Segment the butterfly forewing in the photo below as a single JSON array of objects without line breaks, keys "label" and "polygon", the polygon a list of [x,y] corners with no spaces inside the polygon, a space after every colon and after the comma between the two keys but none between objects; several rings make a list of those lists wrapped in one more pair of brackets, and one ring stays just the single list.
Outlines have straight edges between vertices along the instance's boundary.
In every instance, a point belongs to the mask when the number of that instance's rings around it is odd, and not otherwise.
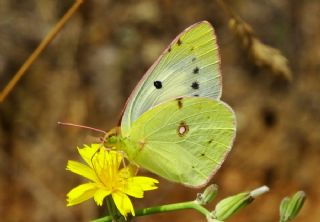
[{"label": "butterfly forewing", "polygon": [[124,150],[127,154],[128,158],[144,168],[161,176],[169,180],[189,186],[196,187],[205,185],[211,177],[221,165],[225,158],[226,154],[230,151],[235,133],[235,117],[233,112],[226,104],[221,101],[208,98],[198,98],[191,97],[187,98],[181,98],[165,102],[142,114],[133,124],[126,138],[124,138]]},{"label": "butterfly forewing", "polygon": [[196,24],[190,27],[180,34],[169,46],[147,72],[131,94],[125,108],[121,123],[122,132],[125,136],[132,124],[138,117],[151,108],[163,102],[174,98],[187,96],[202,97],[207,97],[219,99],[221,95],[221,88],[220,61],[218,53],[218,48],[213,28],[209,23],[204,21]]}]

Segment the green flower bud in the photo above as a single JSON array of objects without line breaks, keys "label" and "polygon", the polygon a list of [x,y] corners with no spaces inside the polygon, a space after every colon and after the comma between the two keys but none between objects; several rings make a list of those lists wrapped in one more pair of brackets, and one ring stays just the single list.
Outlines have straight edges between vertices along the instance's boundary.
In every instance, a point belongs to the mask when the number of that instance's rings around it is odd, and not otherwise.
[{"label": "green flower bud", "polygon": [[295,218],[300,211],[304,203],[306,196],[304,192],[302,191],[298,191],[298,192],[294,194],[292,198],[286,197],[282,200],[280,207],[280,220],[281,222],[285,222],[290,221]]},{"label": "green flower bud", "polygon": [[223,221],[229,218],[239,211],[243,208],[250,204],[254,199],[256,197],[268,191],[269,189],[268,187],[264,186],[249,192],[245,192],[237,194],[238,195],[231,196],[222,200],[217,204],[214,213],[213,211],[214,218],[218,220]]},{"label": "green flower bud", "polygon": [[281,202],[280,207],[280,221],[284,221],[287,208],[289,204],[290,200],[290,198],[289,197],[285,197]]},{"label": "green flower bud", "polygon": [[198,204],[203,205],[205,205],[209,203],[216,197],[218,190],[218,186],[216,184],[212,184],[206,188],[203,193],[199,193],[196,200]]},{"label": "green flower bud", "polygon": [[225,220],[229,218],[241,209],[248,205],[249,204],[253,201],[253,199],[250,195],[250,192],[245,192],[238,194],[224,199],[217,204],[215,209],[215,213],[214,214],[216,219],[224,221]]}]

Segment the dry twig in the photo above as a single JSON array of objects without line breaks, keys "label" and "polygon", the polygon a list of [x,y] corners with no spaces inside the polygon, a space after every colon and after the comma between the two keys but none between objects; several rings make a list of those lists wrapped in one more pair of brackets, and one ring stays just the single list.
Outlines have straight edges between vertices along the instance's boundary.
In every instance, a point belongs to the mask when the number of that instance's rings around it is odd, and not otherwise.
[{"label": "dry twig", "polygon": [[229,6],[225,4],[224,0],[217,0],[220,6],[226,14],[230,17],[229,22],[229,27],[236,35],[239,40],[240,40],[243,47],[247,52],[255,64],[260,67],[265,67],[271,70],[273,74],[279,75],[290,81],[292,79],[292,75],[291,71],[289,67],[287,58],[277,49],[267,45],[260,41],[260,40],[255,34],[251,26],[247,23],[242,20],[239,16],[235,14]]}]

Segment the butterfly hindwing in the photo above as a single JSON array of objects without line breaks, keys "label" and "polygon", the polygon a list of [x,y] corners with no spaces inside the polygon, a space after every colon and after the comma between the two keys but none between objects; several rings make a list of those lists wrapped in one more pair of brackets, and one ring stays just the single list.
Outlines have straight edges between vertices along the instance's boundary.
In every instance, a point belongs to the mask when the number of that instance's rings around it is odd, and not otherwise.
[{"label": "butterfly hindwing", "polygon": [[220,61],[218,53],[218,48],[213,28],[208,22],[204,21],[196,24],[190,27],[183,32],[175,39],[150,68],[133,91],[127,102],[121,122],[122,134],[126,134],[132,124],[138,117],[151,108],[163,102],[174,98],[190,96],[199,97],[206,97],[219,99],[221,95],[221,88]]},{"label": "butterfly hindwing", "polygon": [[165,178],[189,186],[196,187],[204,185],[207,182],[220,166],[231,147],[235,133],[235,117],[233,112],[226,104],[221,101],[208,98],[201,98],[189,97],[176,99],[165,102],[142,114],[133,124],[127,136],[124,140],[124,149],[129,159],[144,168]]}]

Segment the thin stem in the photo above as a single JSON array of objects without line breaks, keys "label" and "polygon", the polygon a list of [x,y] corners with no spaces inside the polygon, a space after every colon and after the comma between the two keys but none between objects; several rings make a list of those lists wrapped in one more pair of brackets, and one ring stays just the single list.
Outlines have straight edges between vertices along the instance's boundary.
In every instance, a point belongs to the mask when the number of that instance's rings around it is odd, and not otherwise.
[{"label": "thin stem", "polygon": [[167,212],[180,210],[189,209],[194,209],[206,216],[211,213],[207,210],[207,209],[196,203],[194,202],[196,201],[188,201],[190,202],[186,202],[171,204],[153,207],[141,209],[136,211],[136,216],[142,216],[151,214]]},{"label": "thin stem", "polygon": [[[106,199],[108,211],[110,214],[110,216],[108,216],[108,221],[122,222],[126,222],[125,218],[121,215],[116,206],[113,200],[111,195],[109,195]],[[127,222],[129,221],[128,219]]]},{"label": "thin stem", "polygon": [[[135,210],[135,216],[144,216],[152,214],[169,212],[173,211],[189,209],[193,209],[196,210],[202,214],[207,217],[210,216],[210,212],[205,208],[198,204],[194,201],[190,201],[186,202],[171,204],[153,207]],[[112,221],[112,216],[107,216],[102,218],[101,218],[91,221],[94,222],[107,222]]]},{"label": "thin stem", "polygon": [[110,215],[111,216],[109,216],[111,220],[109,221],[111,221],[116,218],[117,214],[116,216],[117,212],[115,210],[113,204],[114,206],[114,203],[111,196],[109,195],[110,196],[106,197],[107,208]]},{"label": "thin stem", "polygon": [[76,0],[74,3],[64,15],[55,25],[45,37],[38,46],[35,50],[28,58],[9,82],[5,87],[0,94],[0,102],[3,102],[7,96],[9,94],[20,79],[25,73],[26,71],[33,63],[47,46],[55,37],[57,35],[67,22],[78,9],[83,2],[83,0]]}]

